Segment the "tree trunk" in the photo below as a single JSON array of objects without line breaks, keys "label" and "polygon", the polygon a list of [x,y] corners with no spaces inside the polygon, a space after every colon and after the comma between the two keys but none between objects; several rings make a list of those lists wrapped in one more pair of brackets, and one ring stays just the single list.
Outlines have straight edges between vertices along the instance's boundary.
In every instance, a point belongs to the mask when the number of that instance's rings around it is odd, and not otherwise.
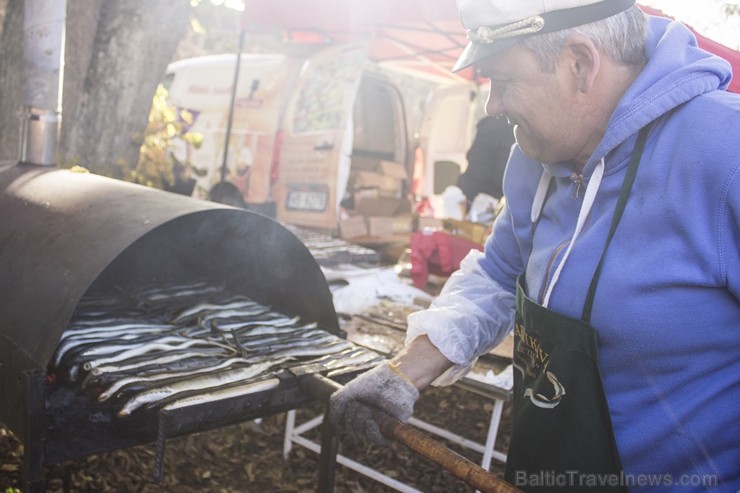
[{"label": "tree trunk", "polygon": [[21,71],[23,56],[23,20],[24,4],[23,0],[9,0],[4,2],[5,12],[0,40],[0,161],[17,161],[19,154],[21,95]]},{"label": "tree trunk", "polygon": [[120,0],[113,2],[102,2],[92,53],[76,108],[64,108],[70,112],[63,115],[64,138],[62,163],[79,164],[97,173],[121,179],[127,170],[134,167],[138,159],[140,143],[147,121],[153,95],[180,40],[185,34],[189,17],[189,0]]},{"label": "tree trunk", "polygon": [[[59,148],[61,156],[68,156],[71,130],[74,126],[85,79],[93,52],[94,42],[99,20],[101,7],[101,0],[73,0],[67,2],[67,27],[65,35],[65,45],[64,78],[62,100],[62,119]],[[75,164],[68,162],[63,157],[61,165]]]}]

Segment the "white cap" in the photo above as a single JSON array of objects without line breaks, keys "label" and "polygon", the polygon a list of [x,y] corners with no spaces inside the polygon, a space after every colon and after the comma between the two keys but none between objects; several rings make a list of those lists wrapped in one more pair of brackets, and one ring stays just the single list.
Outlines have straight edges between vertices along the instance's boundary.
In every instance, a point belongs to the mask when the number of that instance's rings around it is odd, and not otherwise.
[{"label": "white cap", "polygon": [[635,0],[457,0],[458,10],[462,24],[467,30],[469,42],[454,66],[453,71],[458,71],[489,57],[525,37],[557,31],[600,20],[622,12],[635,4]]}]

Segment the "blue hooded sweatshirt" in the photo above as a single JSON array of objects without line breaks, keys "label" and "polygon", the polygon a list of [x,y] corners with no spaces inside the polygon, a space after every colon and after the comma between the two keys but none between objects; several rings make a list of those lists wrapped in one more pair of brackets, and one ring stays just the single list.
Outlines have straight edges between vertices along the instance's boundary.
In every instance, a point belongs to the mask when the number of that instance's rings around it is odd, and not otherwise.
[{"label": "blue hooded sweatshirt", "polygon": [[[605,242],[623,180],[640,128],[653,123],[627,206],[608,251],[596,293],[590,322],[597,332],[600,367],[619,453],[631,491],[740,491],[740,96],[725,91],[732,74],[729,63],[698,48],[694,36],[681,24],[652,16],[649,22],[648,63],[616,107],[603,138],[583,170],[586,183],[603,157],[604,173],[593,204],[548,300],[550,310],[581,319],[585,298]],[[525,271],[529,297],[541,303],[574,233],[584,194],[571,178],[571,167],[563,163],[544,165],[528,158],[514,145],[503,183],[508,205],[497,219],[483,254],[475,252],[450,279],[429,310],[409,316],[409,340],[423,332],[460,370],[501,340],[510,329],[517,275]],[[532,243],[532,204],[544,169],[552,175],[554,185],[543,209]]]}]

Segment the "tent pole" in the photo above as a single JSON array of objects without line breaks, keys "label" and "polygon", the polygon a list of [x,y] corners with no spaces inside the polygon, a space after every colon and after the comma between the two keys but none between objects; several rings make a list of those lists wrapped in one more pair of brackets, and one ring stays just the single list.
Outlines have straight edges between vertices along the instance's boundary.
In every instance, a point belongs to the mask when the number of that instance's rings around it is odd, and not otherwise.
[{"label": "tent pole", "polygon": [[233,82],[230,101],[227,125],[225,135],[225,139],[223,155],[223,159],[221,167],[220,181],[224,183],[226,175],[230,136],[233,122],[233,117],[235,101],[237,90],[240,68],[241,56],[245,34],[245,29],[240,30],[239,44],[236,61],[236,65]]}]

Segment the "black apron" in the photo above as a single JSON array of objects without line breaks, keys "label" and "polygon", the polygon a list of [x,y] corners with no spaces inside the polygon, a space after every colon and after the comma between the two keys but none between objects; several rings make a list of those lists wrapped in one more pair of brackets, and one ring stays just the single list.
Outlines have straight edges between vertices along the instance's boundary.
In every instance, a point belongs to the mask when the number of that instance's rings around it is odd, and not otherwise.
[{"label": "black apron", "polygon": [[526,491],[626,491],[619,455],[613,433],[609,410],[600,375],[596,330],[589,324],[594,296],[606,252],[625,208],[644,147],[648,131],[647,127],[640,132],[622,187],[603,252],[589,288],[581,319],[564,316],[540,305],[526,296],[524,274],[520,275],[517,284],[514,359],[513,431],[507,458],[505,478],[516,486]]}]

